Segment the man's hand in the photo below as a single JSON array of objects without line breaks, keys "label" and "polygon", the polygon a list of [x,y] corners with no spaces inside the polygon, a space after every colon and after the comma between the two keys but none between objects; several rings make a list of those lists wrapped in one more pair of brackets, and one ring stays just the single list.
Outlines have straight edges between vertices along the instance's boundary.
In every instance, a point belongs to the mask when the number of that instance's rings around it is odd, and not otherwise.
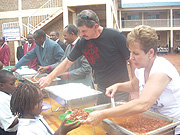
[{"label": "man's hand", "polygon": [[47,72],[45,71],[49,69],[49,67],[48,66],[42,67],[44,66],[40,66],[38,70],[38,72],[43,73]]},{"label": "man's hand", "polygon": [[81,125],[81,121],[79,124],[78,121],[71,123],[67,124],[69,123],[66,123],[67,119],[65,119],[61,124],[61,125],[55,133],[55,135],[65,135],[70,131],[80,126]]},{"label": "man's hand", "polygon": [[11,68],[11,72],[13,72],[17,70],[17,68],[15,66]]},{"label": "man's hand", "polygon": [[39,79],[39,85],[41,89],[42,87],[42,89],[49,85],[52,81],[51,80],[48,76],[44,77],[43,77]]}]

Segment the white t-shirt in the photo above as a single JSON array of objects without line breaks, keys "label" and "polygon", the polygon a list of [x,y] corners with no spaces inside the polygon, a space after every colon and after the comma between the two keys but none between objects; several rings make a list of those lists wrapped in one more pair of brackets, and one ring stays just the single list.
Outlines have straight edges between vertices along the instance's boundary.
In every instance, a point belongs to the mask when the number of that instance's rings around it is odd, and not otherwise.
[{"label": "white t-shirt", "polygon": [[10,109],[10,102],[11,96],[1,91],[0,92],[0,127],[6,131],[12,132],[17,131],[17,125],[12,128],[8,128],[13,122],[16,117],[12,115],[12,113]]},{"label": "white t-shirt", "polygon": [[17,135],[50,135],[54,134],[54,132],[49,126],[42,116],[37,116],[36,119],[30,119],[20,118],[19,121],[19,125]]},{"label": "white t-shirt", "polygon": [[[164,58],[160,57],[157,57],[154,62],[151,69],[149,76],[149,78],[152,74],[157,73],[164,73],[169,76],[172,80],[170,81],[166,87],[163,92],[151,108],[150,110],[166,115],[170,117],[176,118],[176,119],[180,120],[180,77],[178,72],[174,66],[168,61]],[[144,70],[144,68],[140,68],[142,69],[137,69],[135,70],[135,74],[137,78],[139,81],[139,87],[140,95],[145,85]],[[180,133],[180,127],[178,127],[178,130],[176,127],[176,133]]]}]

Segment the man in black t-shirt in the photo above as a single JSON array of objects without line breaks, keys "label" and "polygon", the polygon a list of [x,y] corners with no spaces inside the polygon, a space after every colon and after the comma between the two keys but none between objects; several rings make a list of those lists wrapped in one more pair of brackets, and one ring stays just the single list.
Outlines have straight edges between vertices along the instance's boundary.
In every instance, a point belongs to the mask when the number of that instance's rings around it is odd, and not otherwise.
[{"label": "man in black t-shirt", "polygon": [[[98,104],[102,104],[110,102],[110,98],[105,95],[106,88],[116,83],[128,81],[129,79],[127,67],[126,60],[128,60],[130,56],[130,52],[126,46],[126,39],[124,35],[120,32],[116,30],[108,28],[101,27],[99,24],[99,20],[97,15],[91,10],[84,10],[79,14],[77,15],[76,24],[81,34],[81,39],[77,42],[75,47],[66,59],[50,74],[45,78],[40,79],[40,86],[43,87],[47,86],[56,76],[61,74],[67,70],[72,64],[76,59],[82,55],[84,55],[90,64],[94,71],[95,80],[97,83],[97,89],[103,92],[98,98]],[[119,91],[121,92],[115,93],[115,101],[122,100],[129,100],[129,93]]]}]

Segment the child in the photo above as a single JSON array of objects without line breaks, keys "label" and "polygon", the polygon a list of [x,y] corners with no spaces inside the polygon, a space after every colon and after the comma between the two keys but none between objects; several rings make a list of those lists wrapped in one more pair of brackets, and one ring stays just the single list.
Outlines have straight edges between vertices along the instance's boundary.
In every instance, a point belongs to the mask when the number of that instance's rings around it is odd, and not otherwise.
[{"label": "child", "polygon": [[13,94],[11,100],[10,104],[11,106],[11,110],[14,115],[18,115],[19,119],[19,125],[17,134],[20,135],[27,135],[25,134],[32,135],[30,134],[37,135],[53,135],[51,134],[58,135],[66,135],[66,133],[75,128],[79,127],[82,124],[75,122],[70,124],[66,124],[66,120],[62,122],[61,126],[58,129],[54,134],[54,132],[49,126],[42,116],[38,115],[41,113],[42,109],[42,94],[41,90],[34,85],[32,84],[20,84],[16,89]]},{"label": "child", "polygon": [[16,79],[12,72],[5,70],[1,70],[0,73],[0,134],[5,135],[16,135],[17,128],[18,122],[18,118],[13,116],[10,109],[10,103],[11,95],[15,88],[15,83]]}]

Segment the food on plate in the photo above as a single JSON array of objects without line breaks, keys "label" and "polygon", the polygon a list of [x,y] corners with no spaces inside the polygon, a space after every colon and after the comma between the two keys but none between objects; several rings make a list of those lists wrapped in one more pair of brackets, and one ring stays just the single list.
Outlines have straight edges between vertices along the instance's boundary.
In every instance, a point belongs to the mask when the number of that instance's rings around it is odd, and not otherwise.
[{"label": "food on plate", "polygon": [[138,115],[127,116],[129,117],[124,117],[110,118],[110,120],[127,129],[133,132],[138,133],[144,133],[157,129],[166,125],[170,124],[170,122],[168,122],[168,121],[153,117],[147,114],[136,114]]},{"label": "food on plate", "polygon": [[82,109],[77,108],[75,109],[74,109],[73,113],[70,114],[66,116],[67,120],[77,121],[78,120],[86,120],[89,114],[89,112],[86,112],[86,111]]},{"label": "food on plate", "polygon": [[31,81],[36,83],[37,82],[38,82],[41,77],[37,77],[35,78],[26,78],[30,80],[31,80]]}]

